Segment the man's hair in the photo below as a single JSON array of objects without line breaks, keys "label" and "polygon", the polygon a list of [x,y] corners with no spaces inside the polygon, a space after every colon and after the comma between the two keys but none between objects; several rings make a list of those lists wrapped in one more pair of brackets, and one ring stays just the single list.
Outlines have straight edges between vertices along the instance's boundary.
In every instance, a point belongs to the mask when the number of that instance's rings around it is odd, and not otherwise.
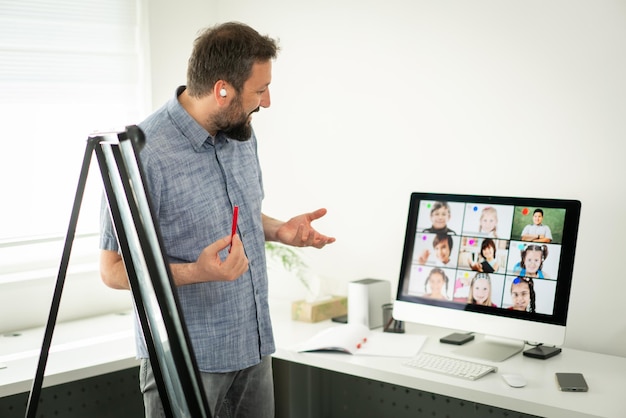
[{"label": "man's hair", "polygon": [[533,214],[538,213],[540,213],[543,217],[544,215],[544,213],[542,209],[538,208],[534,210]]},{"label": "man's hair", "polygon": [[205,30],[196,38],[191,56],[188,63],[187,76],[187,91],[193,97],[202,97],[212,92],[215,84],[218,80],[225,80],[234,87],[237,92],[241,91],[246,80],[250,77],[253,64],[257,62],[265,62],[276,58],[279,48],[276,41],[269,37],[260,35],[256,30],[244,24],[235,22],[229,22],[214,26]]}]

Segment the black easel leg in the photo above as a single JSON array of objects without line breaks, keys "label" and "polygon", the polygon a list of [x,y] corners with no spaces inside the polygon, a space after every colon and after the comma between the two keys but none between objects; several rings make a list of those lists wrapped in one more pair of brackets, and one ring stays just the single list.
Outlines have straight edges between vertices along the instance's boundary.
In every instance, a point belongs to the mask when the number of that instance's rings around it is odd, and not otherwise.
[{"label": "black easel leg", "polygon": [[33,418],[36,416],[37,408],[40,398],[44,375],[54,330],[56,323],[61,298],[70,258],[72,246],[75,236],[78,219],[87,179],[92,155],[95,145],[94,140],[90,139],[87,142],[78,184],[67,233],[63,252],[51,305],[49,316],[46,327],[35,377],[32,384],[27,406],[25,418]]}]

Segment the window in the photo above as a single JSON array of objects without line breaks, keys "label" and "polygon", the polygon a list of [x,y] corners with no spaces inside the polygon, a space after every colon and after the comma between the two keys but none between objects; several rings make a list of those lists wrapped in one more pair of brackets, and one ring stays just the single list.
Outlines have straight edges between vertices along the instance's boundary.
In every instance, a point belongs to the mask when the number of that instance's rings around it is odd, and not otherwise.
[{"label": "window", "polygon": [[[143,119],[149,98],[143,64],[147,56],[146,48],[141,47],[144,36],[141,7],[145,0],[0,0],[0,138],[2,145],[0,158],[0,332],[43,326],[47,318],[88,136],[95,131],[118,129]],[[78,229],[58,320],[62,321],[130,309],[130,294],[106,288],[98,277],[98,232],[102,183],[94,155],[80,214]]]},{"label": "window", "polygon": [[[120,129],[141,119],[147,102],[143,78],[139,0],[0,0],[0,112],[2,119],[0,130],[3,150],[0,154],[0,172],[2,199],[0,207],[0,244],[34,237],[65,236],[88,135],[96,131]],[[101,187],[100,175],[94,163],[90,171],[90,179],[81,210],[78,231],[97,234]]]}]

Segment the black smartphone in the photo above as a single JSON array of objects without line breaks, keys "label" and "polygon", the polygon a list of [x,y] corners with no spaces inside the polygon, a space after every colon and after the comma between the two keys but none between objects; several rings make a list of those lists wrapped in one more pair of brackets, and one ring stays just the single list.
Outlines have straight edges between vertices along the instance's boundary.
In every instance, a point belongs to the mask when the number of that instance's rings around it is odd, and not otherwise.
[{"label": "black smartphone", "polygon": [[584,377],[582,373],[555,373],[557,383],[559,390],[563,391],[572,392],[588,392],[588,386]]},{"label": "black smartphone", "polygon": [[462,345],[470,341],[474,340],[475,336],[473,334],[457,333],[453,333],[441,338],[438,340],[442,343],[458,345]]},{"label": "black smartphone", "polygon": [[347,315],[341,315],[343,316],[334,317],[331,319],[333,323],[334,322],[346,324],[348,321]]}]

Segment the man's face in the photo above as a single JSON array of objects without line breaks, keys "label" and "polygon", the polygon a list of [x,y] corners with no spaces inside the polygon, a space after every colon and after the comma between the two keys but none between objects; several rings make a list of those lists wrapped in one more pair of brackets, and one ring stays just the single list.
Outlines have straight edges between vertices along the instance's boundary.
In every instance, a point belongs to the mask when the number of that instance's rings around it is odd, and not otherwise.
[{"label": "man's face", "polygon": [[542,224],[543,216],[540,212],[536,212],[533,216],[533,221],[535,225],[540,225]]},{"label": "man's face", "polygon": [[243,141],[250,139],[252,133],[251,122],[251,117],[254,112],[258,112],[261,107],[266,108],[270,106],[270,102],[269,85],[271,81],[271,60],[263,63],[257,63],[253,64],[252,71],[250,78],[245,82],[241,93],[233,93],[235,94],[230,103],[221,113],[216,116],[216,123],[219,129],[232,139]]}]

